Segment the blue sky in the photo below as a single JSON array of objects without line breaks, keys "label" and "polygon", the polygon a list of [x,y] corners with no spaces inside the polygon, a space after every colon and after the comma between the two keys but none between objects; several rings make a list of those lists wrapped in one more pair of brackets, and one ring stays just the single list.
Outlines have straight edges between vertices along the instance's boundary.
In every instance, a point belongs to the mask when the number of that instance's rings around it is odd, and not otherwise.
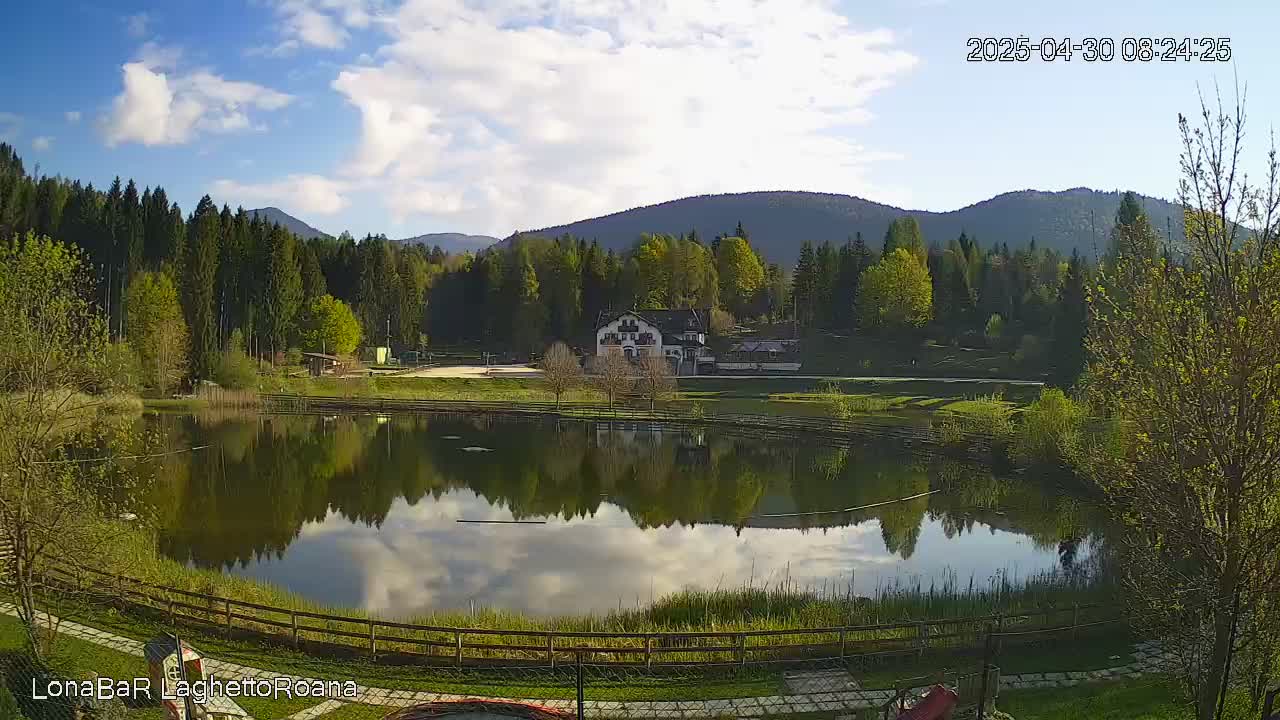
[{"label": "blue sky", "polygon": [[[505,234],[692,194],[767,189],[836,191],[912,208],[948,210],[1015,189],[1126,188],[1172,198],[1177,182],[1177,113],[1197,110],[1197,84],[1210,91],[1216,79],[1229,94],[1236,74],[1248,87],[1253,166],[1260,166],[1268,130],[1280,117],[1280,89],[1271,38],[1280,10],[1271,2],[966,2],[962,0],[679,0],[272,0],[142,3],[45,1],[8,9],[16,21],[0,49],[0,136],[42,171],[107,184],[115,174],[163,186],[188,212],[205,192],[220,203],[279,206],[322,229],[403,236],[436,231]],[[1061,36],[1230,36],[1234,63],[1085,62],[966,63],[969,36]]]}]

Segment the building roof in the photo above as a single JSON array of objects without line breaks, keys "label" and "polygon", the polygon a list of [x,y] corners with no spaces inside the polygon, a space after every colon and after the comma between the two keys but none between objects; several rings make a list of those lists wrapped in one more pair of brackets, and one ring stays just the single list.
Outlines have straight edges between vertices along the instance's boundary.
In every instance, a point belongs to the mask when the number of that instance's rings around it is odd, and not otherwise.
[{"label": "building roof", "polygon": [[673,335],[668,334],[664,334],[662,338],[663,345],[669,346],[696,347],[704,347],[705,343],[697,341],[696,339],[687,339]]},{"label": "building roof", "polygon": [[640,318],[659,329],[664,335],[670,333],[697,332],[706,333],[709,325],[708,321],[710,312],[708,309],[681,309],[679,310],[632,310],[620,311],[608,310],[600,312],[596,324],[597,330],[612,321],[629,314]]},{"label": "building roof", "polygon": [[764,352],[784,353],[794,349],[795,341],[764,340],[759,341],[746,341],[735,344],[730,347],[729,352],[734,353],[743,352],[741,353]]},{"label": "building roof", "polygon": [[335,356],[326,354],[310,352],[302,353],[303,357],[316,358],[336,362],[341,362],[342,358]]}]

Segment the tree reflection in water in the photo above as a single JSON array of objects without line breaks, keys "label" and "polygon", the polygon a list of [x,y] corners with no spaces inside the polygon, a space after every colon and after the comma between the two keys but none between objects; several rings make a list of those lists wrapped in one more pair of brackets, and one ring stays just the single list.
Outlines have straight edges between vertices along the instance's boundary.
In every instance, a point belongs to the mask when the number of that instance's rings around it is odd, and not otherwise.
[{"label": "tree reflection in water", "polygon": [[[602,505],[616,506],[641,530],[710,525],[744,529],[787,529],[819,532],[876,522],[885,550],[904,561],[914,557],[926,522],[936,524],[948,540],[977,532],[1017,534],[1067,567],[1098,533],[1100,518],[1087,501],[1037,473],[1001,478],[982,466],[944,459],[915,457],[878,444],[838,449],[804,439],[768,439],[716,429],[659,429],[614,423],[515,420],[478,416],[252,416],[203,420],[192,416],[162,415],[145,418],[174,447],[210,444],[211,451],[157,460],[159,481],[146,499],[158,517],[160,550],[171,557],[200,567],[230,568],[282,557],[307,525],[315,526],[337,515],[353,524],[381,528],[398,502],[421,512],[445,512],[442,496],[469,490],[500,517],[584,522],[599,520]],[[861,511],[766,517],[860,506],[940,489],[944,492]],[[489,448],[492,452],[463,452],[466,446]]]}]

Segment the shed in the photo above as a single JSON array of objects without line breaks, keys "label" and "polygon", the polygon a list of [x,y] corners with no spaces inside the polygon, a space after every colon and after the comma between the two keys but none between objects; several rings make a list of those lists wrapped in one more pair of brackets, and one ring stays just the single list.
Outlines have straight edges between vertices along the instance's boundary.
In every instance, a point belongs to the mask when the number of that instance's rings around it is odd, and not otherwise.
[{"label": "shed", "polygon": [[320,353],[304,352],[303,357],[312,376],[319,376],[325,374],[335,374],[345,367],[345,361],[341,358],[337,356]]}]

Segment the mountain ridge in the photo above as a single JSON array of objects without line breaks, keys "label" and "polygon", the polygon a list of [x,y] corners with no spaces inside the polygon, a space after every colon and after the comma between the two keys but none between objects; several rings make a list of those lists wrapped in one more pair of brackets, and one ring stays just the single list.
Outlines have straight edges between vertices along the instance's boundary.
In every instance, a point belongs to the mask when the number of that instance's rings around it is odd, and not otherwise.
[{"label": "mountain ridge", "polygon": [[316,237],[331,239],[335,237],[312,226],[279,208],[272,206],[248,210],[250,217],[262,217],[266,222],[279,224],[286,229],[304,239],[310,239]]},{"label": "mountain ridge", "polygon": [[[1078,187],[1059,191],[1028,189],[1011,191],[950,211],[909,210],[848,195],[799,191],[762,191],[691,196],[517,234],[553,237],[567,233],[600,241],[607,249],[627,249],[643,232],[679,234],[695,229],[706,241],[721,232],[732,232],[741,221],[754,244],[769,261],[792,264],[803,241],[842,243],[859,231],[871,246],[878,246],[890,221],[905,214],[917,217],[927,242],[944,244],[964,231],[985,246],[1002,243],[1017,247],[1031,240],[1068,254],[1074,249],[1087,256],[1102,253],[1123,192]],[[1176,240],[1182,237],[1182,211],[1176,204],[1157,197],[1138,195],[1154,226],[1162,235],[1170,230]]]}]

